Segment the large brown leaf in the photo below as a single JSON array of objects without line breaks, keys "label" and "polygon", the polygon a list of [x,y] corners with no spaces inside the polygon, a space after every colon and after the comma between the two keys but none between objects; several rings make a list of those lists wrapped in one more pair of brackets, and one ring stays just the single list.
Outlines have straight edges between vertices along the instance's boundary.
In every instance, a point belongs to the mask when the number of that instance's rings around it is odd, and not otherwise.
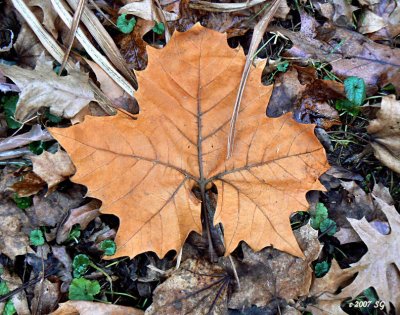
[{"label": "large brown leaf", "polygon": [[167,46],[159,51],[149,47],[149,64],[146,70],[138,72],[139,89],[136,95],[142,110],[136,121],[122,113],[112,117],[86,117],[84,123],[65,129],[51,128],[51,133],[69,153],[77,169],[72,181],[88,186],[88,195],[103,200],[101,212],[117,215],[120,219],[120,227],[116,239],[118,250],[116,256],[133,256],[146,251],[153,251],[163,257],[170,249],[179,250],[190,231],[201,231],[201,204],[191,191],[197,185],[203,193],[213,182],[219,190],[215,222],[224,224],[226,253],[232,252],[241,240],[245,240],[253,249],[258,250],[269,245],[295,255],[303,256],[290,227],[289,216],[293,211],[308,209],[305,193],[313,189],[323,189],[317,178],[329,167],[324,150],[314,135],[314,125],[298,124],[288,114],[278,118],[267,118],[264,112],[273,87],[260,84],[263,64],[252,69],[243,98],[239,121],[236,129],[235,146],[232,159],[226,160],[226,146],[232,109],[245,60],[243,49],[229,49],[225,35],[205,28],[197,24],[190,31],[183,33],[176,32]]}]

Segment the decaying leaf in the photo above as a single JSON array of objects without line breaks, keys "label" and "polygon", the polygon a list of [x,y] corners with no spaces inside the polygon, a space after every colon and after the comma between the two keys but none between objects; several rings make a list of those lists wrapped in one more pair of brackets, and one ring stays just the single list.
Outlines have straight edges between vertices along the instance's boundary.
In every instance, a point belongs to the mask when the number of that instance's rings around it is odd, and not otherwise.
[{"label": "decaying leaf", "polygon": [[231,253],[242,239],[256,251],[269,245],[297,256],[303,256],[290,227],[289,216],[294,210],[306,210],[308,206],[305,197],[306,191],[323,189],[317,178],[329,168],[324,150],[314,135],[314,126],[296,123],[288,114],[278,118],[265,117],[265,107],[271,94],[271,87],[265,87],[260,82],[263,65],[251,69],[236,132],[236,146],[232,159],[226,160],[226,143],[232,109],[245,60],[242,49],[230,49],[226,42],[226,36],[196,24],[190,31],[183,33],[176,32],[168,45],[162,51],[149,48],[150,62],[146,70],[138,73],[139,89],[136,96],[142,111],[136,121],[121,112],[111,117],[87,117],[83,123],[69,128],[51,128],[50,132],[68,152],[77,169],[72,181],[88,186],[88,195],[103,200],[101,212],[117,215],[120,219],[120,227],[116,240],[118,250],[116,256],[134,256],[142,252],[154,251],[162,258],[170,249],[179,250],[190,231],[201,232],[200,212],[202,206],[191,191],[199,186],[203,201],[206,188],[213,182],[218,190],[218,200],[215,221],[224,225],[226,254]]},{"label": "decaying leaf", "polygon": [[84,195],[82,190],[77,187],[73,187],[63,191],[55,191],[48,195],[44,196],[44,192],[33,197],[33,205],[25,210],[28,217],[30,218],[32,225],[39,227],[40,226],[56,226],[67,212],[70,209],[79,206]]},{"label": "decaying leaf", "polygon": [[166,21],[175,21],[180,17],[176,14],[171,12],[166,11],[162,11],[158,9],[154,1],[148,0],[141,0],[137,1],[135,0],[133,1],[127,1],[127,4],[120,9],[119,12],[121,14],[131,14],[146,20],[153,21],[162,22],[160,15],[164,14]]},{"label": "decaying leaf", "polygon": [[58,76],[53,70],[52,61],[46,61],[44,55],[38,60],[35,70],[30,70],[24,69],[17,66],[11,66],[0,64],[0,70],[8,77],[14,81],[21,90],[15,115],[17,120],[22,121],[33,114],[41,107],[49,107],[52,114],[68,118],[72,118],[83,108],[88,105],[90,101],[95,101],[94,93],[88,81],[88,75],[81,72],[77,69],[67,76]]},{"label": "decaying leaf", "polygon": [[218,314],[226,314],[228,309],[227,300],[227,294],[229,285],[231,278],[221,266],[209,263],[205,260],[188,259],[164,282],[155,289],[154,294],[153,303],[146,311],[146,315],[158,314],[162,315],[175,314],[191,314],[195,315]]},{"label": "decaying leaf", "polygon": [[57,231],[57,243],[61,243],[65,241],[68,237],[70,232],[74,225],[79,224],[81,229],[85,229],[90,222],[100,214],[98,209],[100,206],[99,201],[94,200],[80,207],[71,210],[68,218],[60,227]]},{"label": "decaying leaf", "polygon": [[40,124],[33,125],[29,132],[4,139],[0,141],[0,152],[2,152],[20,147],[31,143],[35,141],[48,141],[53,139],[47,130],[42,130]]},{"label": "decaying leaf", "polygon": [[[16,310],[17,314],[30,314],[27,298],[24,290],[21,290],[10,298]],[[18,288],[22,285],[22,282],[16,273],[11,273],[0,264],[0,268],[2,269],[1,280],[6,283],[9,290],[11,291]],[[4,310],[5,303],[1,301],[0,306],[0,312],[3,314],[9,314]]]},{"label": "decaying leaf", "polygon": [[53,315],[94,315],[92,314],[101,315],[142,315],[145,313],[141,310],[130,307],[118,305],[108,304],[96,302],[82,301],[73,301],[71,300],[64,303],[59,304],[59,308],[55,311],[50,314]]},{"label": "decaying leaf", "polygon": [[397,101],[394,95],[382,97],[381,107],[377,114],[377,118],[371,121],[367,129],[367,130],[371,137],[371,144],[374,150],[375,157],[385,165],[394,171],[400,174],[400,101]]},{"label": "decaying leaf", "polygon": [[382,87],[390,83],[394,85],[396,89],[396,93],[400,94],[400,65],[398,61],[400,58],[400,49],[376,43],[366,38],[361,34],[326,23],[322,26],[317,28],[317,35],[313,37],[303,31],[299,32],[293,32],[286,29],[274,27],[270,28],[271,31],[279,31],[293,42],[293,46],[285,52],[286,55],[299,57],[305,60],[316,60],[331,63],[333,73],[341,77],[356,76],[362,78],[371,88]]},{"label": "decaying leaf", "polygon": [[15,203],[2,201],[0,205],[0,253],[1,253],[7,256],[11,259],[15,259],[16,255],[23,255],[30,251],[28,235],[29,225],[29,220],[24,211],[18,208]]},{"label": "decaying leaf", "polygon": [[75,168],[70,159],[68,155],[65,151],[59,150],[55,154],[45,151],[41,155],[37,156],[32,156],[30,159],[32,160],[33,168],[34,173],[36,174],[47,183],[49,191],[53,191],[57,184],[58,184],[66,179],[70,176],[75,173]]},{"label": "decaying leaf", "polygon": [[42,24],[45,26],[46,30],[50,32],[54,37],[58,37],[58,32],[55,26],[55,21],[57,17],[57,14],[54,9],[52,5],[50,0],[29,0],[27,4],[31,7],[36,7],[34,6],[40,7],[43,13],[43,19]]},{"label": "decaying leaf", "polygon": [[276,297],[282,298],[286,300],[296,299],[300,296],[308,295],[310,287],[313,273],[310,265],[318,256],[320,252],[321,246],[318,240],[318,231],[313,229],[310,225],[306,225],[295,231],[294,232],[300,246],[304,253],[305,259],[294,257],[271,248],[266,248],[259,252],[254,252],[246,246],[242,246],[244,259],[240,260],[235,260],[235,264],[240,282],[240,290],[233,292],[228,304],[229,308],[238,309],[247,308],[255,305],[260,307],[268,304]]},{"label": "decaying leaf", "polygon": [[34,173],[33,172],[29,172],[29,173],[23,175],[21,179],[13,184],[11,187],[18,195],[20,197],[25,197],[33,195],[37,193],[43,188],[44,188],[46,184],[45,183],[41,178]]},{"label": "decaying leaf", "polygon": [[376,204],[385,214],[390,225],[391,231],[389,235],[383,235],[371,226],[364,217],[362,220],[348,219],[354,229],[368,248],[368,251],[357,263],[353,264],[351,268],[354,273],[358,271],[358,275],[352,283],[341,291],[337,296],[338,298],[354,297],[365,289],[370,287],[374,287],[380,299],[385,302],[387,309],[391,309],[390,303],[393,304],[396,310],[400,310],[400,292],[398,289],[400,286],[400,242],[398,241],[400,236],[400,216],[397,212],[394,206],[388,205],[384,200],[374,195]]}]

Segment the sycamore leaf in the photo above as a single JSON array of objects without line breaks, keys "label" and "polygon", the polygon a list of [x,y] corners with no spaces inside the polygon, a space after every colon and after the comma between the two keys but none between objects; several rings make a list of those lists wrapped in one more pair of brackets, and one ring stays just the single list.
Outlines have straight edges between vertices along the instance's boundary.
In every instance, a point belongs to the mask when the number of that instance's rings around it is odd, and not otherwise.
[{"label": "sycamore leaf", "polygon": [[83,108],[88,105],[90,101],[95,101],[95,95],[89,83],[89,79],[88,75],[81,72],[77,69],[72,71],[70,75],[62,77],[58,76],[53,70],[51,61],[46,61],[43,54],[39,59],[37,64],[34,70],[23,69],[17,66],[11,66],[0,63],[0,71],[7,77],[13,80],[21,90],[16,110],[15,117],[18,121],[22,121],[36,112],[41,107],[49,107],[51,114],[62,117],[68,118],[72,118]]},{"label": "sycamore leaf", "polygon": [[243,49],[232,49],[227,45],[226,36],[196,24],[192,29],[184,33],[175,32],[170,42],[161,50],[149,48],[149,64],[145,71],[138,72],[139,88],[136,97],[142,110],[136,121],[122,113],[109,117],[86,117],[83,123],[67,128],[49,128],[52,134],[68,152],[77,169],[72,181],[88,186],[88,195],[103,201],[101,212],[117,215],[120,220],[120,227],[116,237],[117,251],[116,256],[133,256],[146,251],[153,251],[162,257],[170,250],[179,250],[190,231],[201,231],[201,205],[192,192],[193,187],[199,187],[205,201],[204,191],[214,183],[218,191],[218,198],[215,222],[224,224],[226,254],[231,253],[242,239],[256,251],[269,245],[297,256],[303,256],[291,229],[289,218],[292,211],[307,210],[306,191],[324,188],[317,179],[328,167],[325,151],[314,135],[314,125],[298,124],[287,114],[275,119],[266,117],[265,110],[273,88],[260,83],[263,64],[251,69],[241,108],[240,118],[236,127],[235,147],[232,158],[226,160],[227,137],[232,110],[245,61]]}]

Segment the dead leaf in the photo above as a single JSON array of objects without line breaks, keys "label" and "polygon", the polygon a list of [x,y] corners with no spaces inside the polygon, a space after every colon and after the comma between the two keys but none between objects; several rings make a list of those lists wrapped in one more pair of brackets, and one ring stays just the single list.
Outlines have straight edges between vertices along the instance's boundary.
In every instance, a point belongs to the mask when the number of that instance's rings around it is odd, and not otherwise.
[{"label": "dead leaf", "polygon": [[47,196],[43,196],[44,193],[33,196],[33,205],[25,210],[26,213],[34,226],[49,226],[53,227],[58,224],[69,209],[79,206],[82,201],[84,193],[80,187],[76,187],[76,186],[62,192],[56,191]]},{"label": "dead leaf", "polygon": [[375,202],[381,210],[385,213],[391,228],[391,233],[387,235],[382,235],[368,223],[365,218],[360,220],[348,219],[351,225],[361,238],[368,248],[368,252],[356,263],[352,265],[351,269],[353,269],[354,273],[358,271],[358,275],[352,283],[341,291],[337,296],[341,298],[354,297],[365,289],[370,287],[374,287],[380,299],[385,302],[387,309],[390,310],[390,303],[393,304],[396,310],[400,310],[400,292],[398,289],[400,286],[400,245],[399,241],[400,233],[400,216],[394,206],[389,205],[377,196],[374,196]]},{"label": "dead leaf", "polygon": [[22,68],[23,66],[33,68],[37,64],[38,60],[45,50],[44,46],[40,42],[36,35],[33,33],[28,24],[24,23],[22,25],[16,41],[13,46],[15,52],[18,57],[18,63]]},{"label": "dead leaf", "polygon": [[276,82],[274,88],[267,110],[267,115],[271,117],[277,117],[287,112],[293,112],[294,117],[298,122],[309,123],[316,123],[320,128],[328,129],[335,125],[340,124],[340,120],[338,112],[328,104],[328,100],[336,99],[345,97],[343,84],[329,80],[320,80],[315,77],[311,79],[311,82],[304,84],[300,83],[303,69],[307,69],[302,67],[293,67],[288,72],[280,74],[276,77]]},{"label": "dead leaf", "polygon": [[281,28],[271,26],[270,31],[278,31],[291,40],[294,45],[283,54],[298,57],[303,60],[316,60],[330,63],[332,67],[332,72],[340,77],[356,76],[364,79],[367,84],[371,88],[377,89],[391,83],[395,86],[398,95],[400,92],[400,59],[400,49],[376,43],[366,38],[361,34],[325,23],[323,26],[317,28],[318,31],[316,37],[310,37],[306,34],[302,32],[294,32]]},{"label": "dead leaf", "polygon": [[29,172],[29,173],[23,175],[20,181],[18,181],[11,186],[12,189],[17,193],[19,197],[27,197],[35,194],[45,187],[45,182],[38,176],[34,173],[33,172]]},{"label": "dead leaf", "polygon": [[77,69],[67,76],[58,76],[53,70],[52,61],[46,61],[44,56],[41,56],[34,70],[29,70],[21,68],[17,66],[11,66],[0,64],[0,70],[8,77],[14,81],[21,90],[15,115],[17,120],[22,121],[36,112],[42,107],[49,107],[52,114],[58,116],[68,118],[72,118],[84,107],[88,105],[90,101],[96,101],[95,96],[88,80],[88,75],[81,72]]},{"label": "dead leaf", "polygon": [[230,277],[223,268],[218,265],[209,263],[205,260],[200,260],[188,259],[164,282],[157,286],[153,294],[153,303],[145,312],[146,315],[158,314],[162,315],[177,314],[190,314],[197,315],[216,314],[227,314],[227,294],[230,281]]},{"label": "dead leaf", "polygon": [[27,4],[31,7],[36,7],[34,6],[40,7],[43,13],[43,19],[42,24],[45,26],[46,30],[50,32],[53,36],[53,37],[57,38],[58,34],[58,32],[55,26],[55,21],[57,17],[57,14],[54,9],[51,3],[51,0],[29,0]]},{"label": "dead leaf", "polygon": [[0,152],[2,152],[17,148],[31,143],[35,141],[48,141],[53,139],[47,130],[42,130],[39,124],[33,126],[29,132],[0,140]]},{"label": "dead leaf", "polygon": [[278,251],[272,248],[267,248],[259,252],[254,252],[246,246],[242,246],[244,256],[243,260],[235,260],[235,264],[241,286],[240,290],[233,292],[228,304],[229,308],[238,309],[246,308],[255,305],[260,307],[268,304],[276,297],[282,298],[286,300],[296,299],[300,296],[307,295],[310,289],[313,271],[310,266],[311,262],[317,259],[320,252],[321,246],[318,240],[318,231],[312,229],[310,225],[306,225],[294,231],[297,240],[304,253],[305,259],[300,258],[284,253]]},{"label": "dead leaf", "polygon": [[342,315],[346,314],[340,306],[344,298],[340,298],[334,295],[341,287],[348,285],[357,270],[359,271],[363,268],[358,268],[354,269],[350,268],[345,269],[341,269],[336,260],[332,260],[330,270],[323,278],[316,278],[314,275],[309,295],[314,298],[316,298],[315,302],[308,305],[307,306],[306,310],[316,315],[323,315],[327,314],[334,315]]},{"label": "dead leaf", "polygon": [[31,251],[28,237],[30,223],[24,211],[20,209],[12,202],[3,200],[0,204],[0,252],[5,255],[14,260],[17,255],[23,255]]},{"label": "dead leaf", "polygon": [[358,10],[359,8],[355,6],[351,5],[351,3],[346,0],[331,0],[327,1],[312,1],[315,6],[316,10],[321,13],[322,16],[333,22],[336,26],[350,28],[354,27],[353,16],[354,11]]},{"label": "dead leaf", "polygon": [[94,315],[92,314],[101,315],[142,315],[145,313],[143,311],[135,308],[125,306],[86,301],[67,301],[67,302],[59,304],[59,308],[55,311],[50,314],[53,315]]},{"label": "dead leaf", "polygon": [[162,22],[159,16],[162,14],[165,16],[166,21],[174,21],[179,18],[178,14],[171,12],[165,11],[159,12],[159,10],[155,4],[155,2],[150,0],[128,0],[126,4],[119,9],[119,14],[129,14],[134,15],[145,20],[152,21]]},{"label": "dead leaf", "polygon": [[120,219],[120,227],[116,240],[118,250],[116,256],[133,256],[146,251],[154,251],[162,258],[170,249],[179,250],[190,231],[201,232],[200,214],[202,206],[191,191],[197,185],[203,193],[207,184],[214,183],[219,191],[215,222],[224,224],[226,254],[231,253],[242,239],[256,251],[269,245],[292,254],[303,256],[290,227],[289,216],[293,210],[306,210],[308,206],[305,195],[308,190],[324,189],[317,179],[328,167],[324,150],[314,135],[314,126],[296,123],[288,114],[276,119],[265,117],[265,106],[271,94],[271,87],[265,87],[260,82],[263,65],[252,69],[243,98],[243,106],[236,130],[237,147],[231,159],[226,161],[226,143],[232,109],[245,60],[242,49],[230,49],[226,42],[226,35],[206,29],[198,24],[188,32],[175,34],[168,45],[162,50],[149,49],[151,62],[145,71],[138,72],[139,88],[136,96],[142,111],[137,120],[120,113],[111,117],[87,117],[84,123],[67,128],[50,128],[51,132],[70,155],[77,169],[72,181],[88,186],[88,195],[103,201],[101,212],[117,215]]},{"label": "dead leaf", "polygon": [[371,137],[371,144],[374,150],[375,155],[385,166],[400,174],[400,101],[397,101],[394,95],[382,97],[381,107],[377,114],[377,118],[371,121],[367,129],[367,130]]},{"label": "dead leaf", "polygon": [[37,175],[47,183],[49,192],[53,191],[58,184],[68,178],[75,173],[75,168],[66,152],[59,149],[55,154],[45,151],[39,156],[34,156],[30,157],[33,165],[33,172]]},{"label": "dead leaf", "polygon": [[32,314],[48,314],[52,312],[56,308],[61,297],[61,293],[60,292],[58,283],[53,283],[46,279],[42,279],[44,280],[36,284],[34,290],[34,296],[31,301],[32,309]]},{"label": "dead leaf", "polygon": [[71,230],[74,225],[79,224],[81,229],[85,229],[90,222],[94,219],[100,214],[98,209],[100,206],[99,201],[94,200],[80,207],[71,210],[68,219],[60,227],[57,231],[57,243],[61,243],[65,241],[68,237]]},{"label": "dead leaf", "polygon": [[391,41],[400,34],[400,8],[399,4],[395,1],[383,0],[369,5],[369,8],[365,12],[363,17],[359,21],[359,31],[363,33],[369,33],[368,36],[373,40],[378,41],[383,40],[387,40]]},{"label": "dead leaf", "polygon": [[[26,315],[32,314],[29,310],[27,299],[26,295],[24,290],[22,290],[17,293],[13,295],[10,299],[13,303],[17,314]],[[16,273],[11,273],[5,268],[0,264],[0,266],[3,271],[1,275],[1,280],[5,281],[10,291],[18,288],[22,286],[22,282]],[[2,314],[6,314],[9,312],[5,312],[4,307],[5,303],[1,301],[0,306],[0,311]]]}]

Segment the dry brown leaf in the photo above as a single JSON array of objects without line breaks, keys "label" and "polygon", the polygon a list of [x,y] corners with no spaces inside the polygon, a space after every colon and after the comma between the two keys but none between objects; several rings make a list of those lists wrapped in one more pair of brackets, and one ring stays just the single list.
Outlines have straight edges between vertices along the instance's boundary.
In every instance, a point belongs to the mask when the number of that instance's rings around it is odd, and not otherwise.
[{"label": "dry brown leaf", "polygon": [[205,260],[200,260],[188,259],[164,282],[156,288],[153,294],[153,304],[146,310],[145,315],[152,315],[186,314],[201,315],[212,314],[219,315],[226,314],[228,309],[227,300],[228,289],[231,278],[221,266],[209,263]]},{"label": "dry brown leaf", "polygon": [[61,291],[60,293],[59,283],[53,283],[46,279],[42,279],[44,280],[36,284],[34,288],[34,295],[31,301],[32,314],[50,314],[53,310],[57,308],[57,304],[61,297]]},{"label": "dry brown leaf", "polygon": [[400,7],[397,1],[386,0],[382,0],[368,6],[370,7],[365,11],[364,16],[359,19],[359,31],[362,32],[366,30],[371,34],[367,35],[373,40],[387,40],[391,41],[400,34]]},{"label": "dry brown leaf", "polygon": [[26,3],[31,7],[36,7],[34,6],[40,7],[43,12],[43,19],[42,24],[45,26],[46,30],[50,32],[53,36],[53,37],[57,38],[58,34],[58,32],[55,26],[55,21],[57,17],[57,14],[54,9],[52,5],[50,0],[30,0]]},{"label": "dry brown leaf", "polygon": [[371,144],[374,150],[375,156],[386,166],[398,173],[400,173],[400,101],[397,101],[394,95],[382,97],[381,107],[377,114],[377,118],[371,121],[367,129],[367,130],[371,137]]},{"label": "dry brown leaf", "polygon": [[[23,289],[17,293],[13,295],[10,299],[12,301],[17,313],[17,314],[26,315],[31,314],[29,308],[25,291]],[[5,281],[10,291],[22,287],[22,282],[16,273],[11,273],[5,268],[0,263],[0,268],[2,269],[1,280]],[[9,312],[4,312],[5,303],[1,301],[0,306],[0,311],[2,314],[6,314]]]},{"label": "dry brown leaf", "polygon": [[68,219],[63,223],[57,231],[57,243],[61,243],[65,241],[68,237],[70,232],[74,225],[79,224],[82,230],[86,228],[88,224],[100,214],[98,209],[100,206],[99,201],[94,200],[80,207],[71,210]]},{"label": "dry brown leaf", "polygon": [[44,192],[33,197],[33,205],[25,210],[25,211],[31,222],[35,227],[44,226],[49,226],[53,227],[60,223],[61,220],[68,211],[68,210],[79,206],[82,201],[84,195],[83,190],[79,187],[72,187],[63,191],[55,191],[47,196],[44,196]]},{"label": "dry brown leaf", "polygon": [[46,151],[38,156],[34,156],[30,157],[33,165],[33,169],[34,173],[44,180],[47,183],[49,191],[53,191],[58,184],[66,179],[75,173],[75,168],[70,159],[68,155],[65,151],[60,150],[53,154]]},{"label": "dry brown leaf", "polygon": [[253,252],[247,246],[243,246],[243,259],[239,260],[235,260],[235,264],[240,282],[240,289],[233,292],[228,304],[229,308],[238,309],[248,308],[254,305],[261,307],[266,305],[277,297],[287,300],[297,299],[300,296],[304,296],[308,295],[312,279],[313,272],[310,266],[311,262],[317,259],[321,249],[321,245],[318,239],[318,231],[314,230],[309,224],[294,231],[297,240],[304,253],[305,259],[294,257],[271,248],[267,248],[259,252]]},{"label": "dry brown leaf", "polygon": [[162,22],[160,18],[160,14],[163,14],[165,17],[166,21],[174,21],[179,18],[178,14],[166,11],[162,11],[162,13],[160,11],[156,6],[155,1],[149,0],[128,0],[126,5],[120,8],[119,14],[129,14],[134,15],[141,18],[145,20],[152,21]]},{"label": "dry brown leaf", "polygon": [[31,251],[29,247],[28,231],[29,229],[29,220],[24,211],[18,208],[13,202],[3,200],[0,204],[0,252],[5,255],[14,260],[17,255],[23,255]]},{"label": "dry brown leaf", "polygon": [[37,193],[42,189],[44,188],[46,184],[45,183],[41,178],[34,173],[33,172],[29,172],[29,173],[23,175],[21,179],[13,184],[11,187],[18,195],[20,197],[25,197],[33,195]]},{"label": "dry brown leaf", "polygon": [[88,75],[81,72],[77,69],[67,76],[58,76],[53,70],[52,61],[46,61],[44,55],[39,60],[34,70],[29,70],[21,68],[17,66],[11,66],[0,64],[0,69],[4,74],[15,82],[21,90],[15,115],[16,119],[22,121],[36,112],[42,107],[49,107],[52,114],[68,118],[74,117],[81,109],[89,104],[89,102],[95,100],[94,92],[89,84]]},{"label": "dry brown leaf", "polygon": [[243,106],[236,130],[237,146],[230,160],[226,160],[226,143],[232,109],[245,60],[242,49],[230,49],[226,42],[226,35],[205,28],[198,24],[189,31],[184,33],[176,32],[170,43],[163,50],[149,49],[151,61],[146,70],[138,73],[140,87],[136,96],[142,111],[137,120],[120,113],[111,117],[86,117],[84,123],[67,128],[51,128],[50,131],[70,155],[77,169],[72,181],[88,186],[88,195],[103,200],[101,212],[117,215],[120,219],[120,228],[116,238],[118,256],[133,256],[146,251],[155,251],[161,258],[170,250],[179,250],[190,231],[201,231],[201,205],[192,192],[193,187],[199,186],[203,197],[207,186],[214,182],[218,190],[218,203],[214,222],[224,224],[226,254],[231,253],[242,239],[256,251],[269,245],[297,256],[303,256],[291,229],[289,217],[293,210],[306,210],[308,206],[305,195],[308,190],[324,189],[317,178],[329,168],[324,150],[314,135],[314,126],[296,123],[288,114],[276,119],[265,117],[265,106],[271,94],[271,87],[265,87],[260,82],[263,65],[252,69],[243,98]]},{"label": "dry brown leaf", "polygon": [[386,235],[381,234],[369,224],[364,217],[362,220],[348,219],[351,225],[366,245],[369,251],[356,263],[352,265],[351,270],[358,274],[354,281],[337,295],[338,298],[354,297],[369,287],[374,287],[380,299],[384,301],[388,310],[391,308],[389,302],[393,304],[396,310],[400,309],[400,280],[400,216],[394,206],[389,205],[384,201],[375,195],[375,202],[379,208],[383,211],[387,218],[391,228],[390,234]]},{"label": "dry brown leaf", "polygon": [[[316,37],[310,37],[309,34],[302,32],[293,32],[286,29],[271,26],[270,31],[279,31],[293,42],[293,46],[283,54],[300,58],[303,60],[316,60],[331,63],[332,67],[332,72],[340,77],[356,76],[364,79],[368,86],[377,90],[377,86],[382,87],[390,83],[394,85],[396,89],[396,93],[400,95],[400,62],[400,49],[391,47],[373,42],[361,34],[325,23],[323,26],[317,28],[318,30]],[[336,40],[340,38],[340,44]]]},{"label": "dry brown leaf", "polygon": [[108,304],[96,302],[82,301],[67,301],[67,302],[59,304],[59,308],[55,311],[50,314],[53,315],[108,315],[142,315],[145,313],[141,310],[130,307],[118,305]]}]

